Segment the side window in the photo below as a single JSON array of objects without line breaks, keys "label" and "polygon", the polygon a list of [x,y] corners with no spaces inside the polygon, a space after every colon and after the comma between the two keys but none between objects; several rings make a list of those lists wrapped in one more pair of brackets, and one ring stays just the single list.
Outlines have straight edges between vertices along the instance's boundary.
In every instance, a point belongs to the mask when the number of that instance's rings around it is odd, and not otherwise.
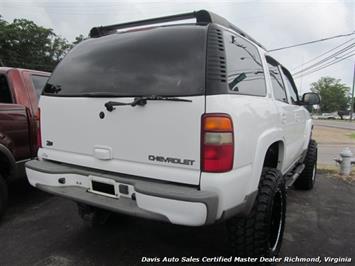
[{"label": "side window", "polygon": [[297,104],[299,100],[298,97],[298,95],[296,87],[291,75],[288,70],[287,70],[284,68],[282,68],[282,70],[284,74],[285,79],[285,84],[287,88],[288,92],[290,96],[291,102],[293,104]]},{"label": "side window", "polygon": [[272,86],[273,91],[275,99],[283,102],[288,103],[286,91],[283,82],[282,78],[277,62],[267,57],[267,59]]},{"label": "side window", "polygon": [[12,103],[12,99],[10,89],[8,84],[7,79],[5,75],[0,75],[0,103]]},{"label": "side window", "polygon": [[230,90],[236,93],[241,94],[259,96],[266,96],[266,88],[264,72],[260,56],[258,50],[253,44],[239,36],[226,31],[224,31],[224,38],[226,51],[228,84]]},{"label": "side window", "polygon": [[37,98],[39,98],[40,94],[41,94],[44,87],[48,79],[49,78],[45,76],[35,75],[31,75],[31,77],[35,90],[36,90]]}]

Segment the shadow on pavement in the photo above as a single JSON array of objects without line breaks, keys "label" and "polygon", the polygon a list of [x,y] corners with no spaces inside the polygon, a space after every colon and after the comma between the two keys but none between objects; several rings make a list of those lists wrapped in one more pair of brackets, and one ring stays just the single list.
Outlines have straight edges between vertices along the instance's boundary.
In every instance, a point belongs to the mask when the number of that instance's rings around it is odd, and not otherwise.
[{"label": "shadow on pavement", "polygon": [[33,187],[28,183],[27,179],[20,179],[22,180],[17,180],[8,184],[9,199],[8,200],[8,207],[5,215],[3,221],[9,219],[14,216],[22,213],[24,209],[25,209],[42,202],[51,197],[52,196]]}]

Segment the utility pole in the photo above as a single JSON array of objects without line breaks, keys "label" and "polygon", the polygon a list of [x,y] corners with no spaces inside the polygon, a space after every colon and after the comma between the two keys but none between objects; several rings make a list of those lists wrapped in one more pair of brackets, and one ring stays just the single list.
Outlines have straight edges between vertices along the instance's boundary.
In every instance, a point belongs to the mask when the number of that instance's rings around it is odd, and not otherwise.
[{"label": "utility pole", "polygon": [[355,80],[355,64],[354,62],[353,77],[352,91],[351,98],[351,106],[350,117],[350,121],[351,123],[352,119],[354,111],[354,96]]}]

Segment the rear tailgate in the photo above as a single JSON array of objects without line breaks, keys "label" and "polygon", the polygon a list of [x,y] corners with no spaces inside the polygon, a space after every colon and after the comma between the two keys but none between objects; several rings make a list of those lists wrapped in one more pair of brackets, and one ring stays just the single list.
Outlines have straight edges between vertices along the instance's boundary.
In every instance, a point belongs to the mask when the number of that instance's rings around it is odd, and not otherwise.
[{"label": "rear tailgate", "polygon": [[[57,67],[45,88],[40,100],[43,149],[38,152],[40,156],[50,159],[114,172],[194,185],[199,185],[200,169],[200,137],[201,118],[205,109],[205,66],[207,30],[205,26],[181,25],[141,30],[133,32],[111,35],[85,41],[74,48]],[[193,100],[192,102],[172,101],[148,101],[145,106],[118,106],[111,112],[105,108],[105,103],[112,101],[123,103],[131,103],[135,97],[154,95]]]},{"label": "rear tailgate", "polygon": [[[104,104],[113,98],[80,98],[42,97],[40,102],[41,114],[41,128],[43,148],[39,153],[41,157],[73,164],[116,172],[190,184],[199,184],[200,168],[200,132],[201,116],[204,111],[204,95],[194,97],[183,97],[187,99],[192,99],[192,103],[186,102],[150,101],[143,107],[122,106],[111,112],[106,111]],[[119,102],[131,102],[132,98],[120,98]],[[105,117],[101,120],[100,112],[104,113]]]}]

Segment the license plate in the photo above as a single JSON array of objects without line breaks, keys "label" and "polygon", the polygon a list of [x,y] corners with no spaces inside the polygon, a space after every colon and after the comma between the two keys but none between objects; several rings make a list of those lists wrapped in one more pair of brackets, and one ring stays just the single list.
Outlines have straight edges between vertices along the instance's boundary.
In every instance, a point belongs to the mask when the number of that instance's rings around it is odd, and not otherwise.
[{"label": "license plate", "polygon": [[99,177],[94,176],[90,176],[91,181],[90,184],[90,188],[89,190],[90,192],[105,196],[111,197],[118,198],[118,194],[116,191],[117,188],[116,187],[115,181],[110,179]]}]

